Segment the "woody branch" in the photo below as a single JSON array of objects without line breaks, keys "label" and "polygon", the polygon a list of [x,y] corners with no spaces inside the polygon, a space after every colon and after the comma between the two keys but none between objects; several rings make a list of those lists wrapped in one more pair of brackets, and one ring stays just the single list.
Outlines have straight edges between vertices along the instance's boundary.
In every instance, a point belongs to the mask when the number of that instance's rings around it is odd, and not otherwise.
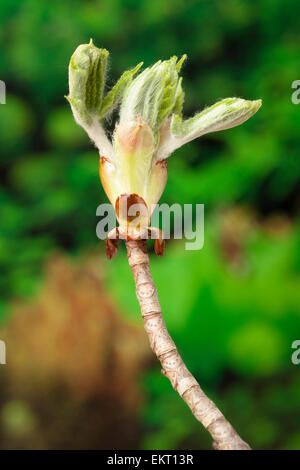
[{"label": "woody branch", "polygon": [[126,244],[129,264],[133,274],[136,286],[136,293],[140,306],[145,328],[150,342],[151,347],[162,365],[162,372],[170,381],[173,387],[187,404],[195,417],[207,430],[211,435],[213,439],[213,447],[219,450],[250,450],[250,446],[244,441],[240,437],[218,408],[205,394],[194,377],[188,370],[179,354],[175,344],[168,332],[163,318],[156,288],[150,272],[149,259],[145,241],[141,240],[137,241],[127,241]]}]

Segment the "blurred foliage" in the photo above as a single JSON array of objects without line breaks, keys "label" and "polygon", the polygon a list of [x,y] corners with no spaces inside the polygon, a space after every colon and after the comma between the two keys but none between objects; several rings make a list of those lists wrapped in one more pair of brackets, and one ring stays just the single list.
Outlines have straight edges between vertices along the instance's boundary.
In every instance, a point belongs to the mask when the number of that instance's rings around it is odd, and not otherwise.
[{"label": "blurred foliage", "polygon": [[[104,244],[96,239],[96,207],[106,199],[98,179],[98,157],[82,130],[74,123],[68,106],[63,97],[67,92],[67,64],[75,48],[92,37],[96,45],[111,50],[109,85],[125,70],[143,60],[147,66],[159,59],[187,53],[189,59],[184,66],[185,114],[190,115],[224,97],[233,96],[263,100],[263,106],[257,115],[241,127],[207,136],[180,149],[169,159],[169,180],[161,202],[205,203],[205,246],[201,251],[186,251],[183,243],[169,241],[164,259],[152,259],[153,269],[167,323],[189,367],[243,436],[256,448],[300,448],[299,417],[299,381],[296,368],[290,361],[291,345],[299,329],[300,224],[299,220],[300,180],[299,138],[300,108],[291,102],[291,83],[299,78],[300,58],[299,0],[225,0],[95,0],[87,1],[3,0],[0,5],[0,79],[7,83],[7,103],[0,106],[0,219],[0,321],[10,329],[16,320],[16,312],[10,321],[13,299],[30,298],[44,288],[42,271],[45,260],[59,248],[75,255],[104,250]],[[140,415],[143,448],[207,448],[211,442],[156,368],[145,371],[145,403]],[[41,399],[38,388],[33,398],[24,397],[17,386],[21,379],[30,386],[25,373],[9,379],[11,386],[1,413],[5,436],[2,447],[13,445],[15,435],[29,428],[31,437],[26,446],[84,446],[79,437],[72,442],[59,439],[61,427],[67,426],[72,438],[73,407],[54,421],[51,433],[58,434],[55,443],[50,435],[39,438],[47,414],[67,401],[55,392],[44,406],[45,415],[40,422],[35,409]],[[103,259],[98,263],[107,291],[111,292],[120,312],[138,320],[140,315],[124,250],[117,257],[110,263]],[[101,425],[102,404],[85,398],[82,406],[90,411],[84,430],[88,441],[92,418],[91,408],[98,407],[95,428]],[[56,374],[68,382],[68,361],[63,369],[51,347],[46,365]],[[37,366],[41,372],[48,341],[53,341],[50,332],[36,345]],[[126,446],[125,431],[116,432],[113,407],[105,415],[115,434],[116,447]],[[37,326],[32,331],[25,320],[33,314],[23,307],[19,322],[27,327],[28,342],[38,338]],[[20,357],[29,364],[33,349],[20,346]],[[91,330],[85,328],[82,334],[89,345]],[[101,445],[95,436],[90,438],[89,447]],[[64,352],[64,360],[75,353],[71,347]],[[84,283],[77,286],[82,297],[86,288]],[[62,299],[57,316],[65,313]],[[85,314],[93,315],[87,304]]]},{"label": "blurred foliage", "polygon": [[76,266],[63,257],[55,255],[47,265],[44,285],[35,301],[19,302],[15,305],[11,320],[0,333],[8,346],[9,367],[5,368],[0,380],[0,448],[30,448],[34,446],[41,448],[92,448],[137,447],[139,442],[139,425],[137,419],[137,412],[142,402],[142,397],[138,377],[150,358],[150,350],[142,328],[125,321],[116,311],[104,289],[99,256],[93,256]]}]

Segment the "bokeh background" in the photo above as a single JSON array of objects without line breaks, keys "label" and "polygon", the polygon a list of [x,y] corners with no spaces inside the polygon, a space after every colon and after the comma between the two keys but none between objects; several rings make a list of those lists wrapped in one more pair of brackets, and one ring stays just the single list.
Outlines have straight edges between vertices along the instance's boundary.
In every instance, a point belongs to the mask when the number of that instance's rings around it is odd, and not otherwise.
[{"label": "bokeh background", "polygon": [[0,106],[0,338],[7,343],[7,365],[0,365],[0,448],[50,449],[54,448],[129,449],[207,449],[211,440],[164,377],[147,344],[124,247],[111,263],[104,257],[104,243],[96,239],[96,207],[107,200],[98,179],[98,156],[84,132],[74,122],[66,99],[68,61],[75,48],[92,37],[96,45],[111,50],[108,84],[112,85],[122,72],[143,60],[146,66],[172,55],[189,54],[184,68],[185,114],[190,115],[222,98],[233,96],[263,100],[263,108],[242,127],[206,136],[179,149],[169,160],[169,179],[161,203],[205,203],[205,245],[201,251],[186,251],[184,241],[169,240],[162,260],[151,254],[151,264],[167,325],[189,368],[246,441],[258,449],[300,449],[300,366],[291,364],[292,344],[300,335],[300,167],[299,148],[300,106],[291,103],[291,83],[300,78],[300,5],[298,0],[171,0],[51,0],[0,1],[0,79],[7,83],[7,103]]}]

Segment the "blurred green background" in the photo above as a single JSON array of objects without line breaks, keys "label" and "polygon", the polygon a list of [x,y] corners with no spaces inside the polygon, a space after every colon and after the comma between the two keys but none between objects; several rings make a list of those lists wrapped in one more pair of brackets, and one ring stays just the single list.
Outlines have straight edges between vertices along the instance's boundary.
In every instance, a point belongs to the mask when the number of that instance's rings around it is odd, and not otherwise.
[{"label": "blurred green background", "polygon": [[111,263],[104,257],[105,244],[96,238],[96,207],[107,200],[98,179],[98,156],[82,129],[76,125],[64,96],[68,92],[67,65],[75,47],[92,39],[96,45],[110,50],[109,86],[127,69],[144,60],[146,67],[159,59],[188,53],[188,62],[184,65],[185,115],[190,115],[220,99],[232,96],[263,100],[263,108],[242,127],[202,137],[179,150],[169,159],[169,179],[161,203],[205,203],[205,245],[201,251],[185,251],[184,241],[169,240],[162,260],[151,255],[151,264],[167,325],[188,367],[246,441],[255,449],[300,449],[300,366],[291,364],[292,342],[300,336],[300,167],[299,148],[300,106],[291,103],[291,83],[300,78],[300,5],[298,0],[170,0],[102,0],[88,1],[2,0],[0,4],[0,77],[7,85],[7,103],[0,106],[0,293],[0,337],[7,343],[7,365],[0,366],[0,448],[88,448],[205,449],[211,446],[210,439],[163,376],[148,347],[124,247]]}]

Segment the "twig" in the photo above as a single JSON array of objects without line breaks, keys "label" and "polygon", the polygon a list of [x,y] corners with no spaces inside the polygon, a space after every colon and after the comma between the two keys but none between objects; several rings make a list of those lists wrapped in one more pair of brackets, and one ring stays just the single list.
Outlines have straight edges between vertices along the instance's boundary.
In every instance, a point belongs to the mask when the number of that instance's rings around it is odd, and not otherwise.
[{"label": "twig", "polygon": [[242,440],[214,403],[207,397],[200,387],[196,380],[188,370],[179,354],[175,344],[168,332],[163,318],[156,288],[150,272],[149,261],[145,240],[138,241],[127,241],[126,244],[129,264],[135,280],[137,297],[140,304],[145,329],[148,335],[151,347],[162,365],[162,372],[170,381],[173,387],[187,404],[191,410],[196,419],[201,422],[213,438],[213,448],[220,450],[250,450],[250,446]]}]

